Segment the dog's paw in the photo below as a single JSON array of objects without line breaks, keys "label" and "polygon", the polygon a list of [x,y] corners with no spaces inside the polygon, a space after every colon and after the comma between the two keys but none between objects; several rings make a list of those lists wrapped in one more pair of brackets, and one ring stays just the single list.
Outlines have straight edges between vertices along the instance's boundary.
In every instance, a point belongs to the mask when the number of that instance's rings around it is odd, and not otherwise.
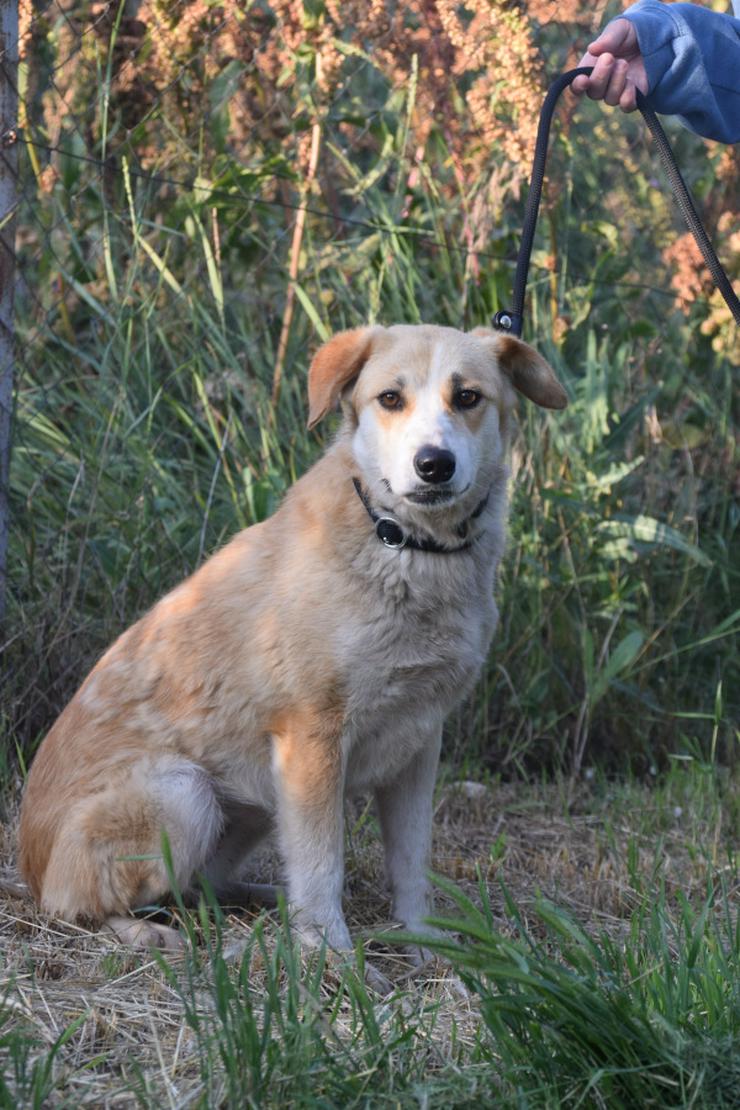
[{"label": "dog's paw", "polygon": [[294,934],[303,949],[314,950],[325,945],[327,949],[342,955],[351,955],[353,947],[349,931],[343,919],[336,918],[325,924],[309,921],[305,915],[298,911],[293,918],[292,922]]},{"label": "dog's paw", "polygon": [[415,967],[421,967],[436,961],[442,957],[434,948],[429,946],[425,941],[431,942],[444,939],[446,934],[424,922],[415,926],[408,926],[408,932],[418,936],[421,942],[417,945],[410,945],[406,948]]},{"label": "dog's paw", "polygon": [[[345,951],[327,951],[326,956],[325,968],[330,978],[338,984],[346,973],[359,977],[360,970],[354,950]],[[395,989],[393,983],[378,967],[374,961],[365,957],[362,961],[362,976],[365,986],[374,993],[385,997]]]},{"label": "dog's paw", "polygon": [[366,986],[374,992],[385,997],[394,991],[395,987],[392,981],[371,961],[365,959],[364,966],[364,979]]},{"label": "dog's paw", "polygon": [[152,922],[125,916],[111,916],[105,921],[104,928],[112,933],[123,944],[129,947],[140,949],[156,948],[174,952],[182,952],[186,947],[186,943],[181,934],[178,930]]}]

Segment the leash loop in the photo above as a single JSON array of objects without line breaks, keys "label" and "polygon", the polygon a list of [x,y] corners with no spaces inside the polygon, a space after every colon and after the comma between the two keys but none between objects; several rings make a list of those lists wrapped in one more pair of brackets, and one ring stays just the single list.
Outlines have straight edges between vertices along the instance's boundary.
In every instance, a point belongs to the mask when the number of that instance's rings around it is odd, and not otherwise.
[{"label": "leash loop", "polygon": [[[519,337],[522,332],[527,279],[544,178],[551,122],[557,100],[562,92],[578,75],[590,75],[593,67],[579,67],[562,74],[553,81],[549,88],[541,110],[529,189],[526,202],[520,249],[518,253],[512,300],[513,308],[498,311],[493,318],[493,326]],[[662,162],[677,203],[694,238],[715,284],[729,308],[736,323],[740,325],[740,302],[719,260],[699,217],[689,190],[684,181],[663,128],[652,109],[648,106],[642,93],[637,90],[637,105],[655,141]]]}]

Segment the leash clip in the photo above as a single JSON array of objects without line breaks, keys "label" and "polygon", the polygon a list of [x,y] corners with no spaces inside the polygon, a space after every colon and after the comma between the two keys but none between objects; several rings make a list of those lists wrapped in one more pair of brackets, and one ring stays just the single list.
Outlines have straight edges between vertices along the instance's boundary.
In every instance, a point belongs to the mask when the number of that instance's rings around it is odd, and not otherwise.
[{"label": "leash clip", "polygon": [[523,321],[522,315],[509,310],[500,310],[495,313],[492,321],[493,325],[496,329],[511,333],[516,336],[521,336]]}]

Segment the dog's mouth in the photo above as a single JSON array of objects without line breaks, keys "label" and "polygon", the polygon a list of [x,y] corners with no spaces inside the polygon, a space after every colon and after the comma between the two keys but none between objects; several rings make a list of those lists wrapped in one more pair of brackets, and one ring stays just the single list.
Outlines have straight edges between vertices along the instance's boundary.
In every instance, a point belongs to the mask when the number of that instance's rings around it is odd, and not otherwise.
[{"label": "dog's mouth", "polygon": [[457,499],[466,492],[467,486],[465,490],[458,490],[447,488],[422,489],[410,491],[404,495],[404,500],[409,501],[415,504],[425,506],[435,506],[447,504]]}]

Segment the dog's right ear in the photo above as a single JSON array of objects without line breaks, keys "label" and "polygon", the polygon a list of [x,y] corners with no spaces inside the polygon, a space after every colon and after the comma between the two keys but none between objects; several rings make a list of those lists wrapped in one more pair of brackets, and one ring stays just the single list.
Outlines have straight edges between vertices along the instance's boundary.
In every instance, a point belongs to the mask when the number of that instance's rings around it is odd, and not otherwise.
[{"label": "dog's right ear", "polygon": [[312,428],[335,406],[342,391],[358,375],[371,354],[374,340],[384,329],[370,326],[341,332],[334,336],[319,349],[310,365],[308,375],[308,394],[309,404],[308,429]]}]

